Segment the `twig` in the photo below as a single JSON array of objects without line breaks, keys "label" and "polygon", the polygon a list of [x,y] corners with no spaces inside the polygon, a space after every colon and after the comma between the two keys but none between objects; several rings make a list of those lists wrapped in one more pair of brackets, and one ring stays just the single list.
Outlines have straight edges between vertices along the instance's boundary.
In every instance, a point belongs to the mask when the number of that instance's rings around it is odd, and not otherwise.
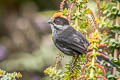
[{"label": "twig", "polygon": [[89,65],[90,64],[85,64],[85,65],[81,71],[81,74],[84,75],[85,70]]},{"label": "twig", "polygon": [[96,30],[97,29],[98,31],[98,26],[95,19],[95,17],[92,11],[91,10],[91,14],[94,25],[94,30]]},{"label": "twig", "polygon": [[65,1],[67,0],[63,0],[60,4],[60,11],[62,12],[64,7]]},{"label": "twig", "polygon": [[64,57],[61,52],[59,52],[56,57],[56,58],[55,62],[53,66],[56,66],[54,67],[59,68],[61,63],[62,58]]},{"label": "twig", "polygon": [[69,23],[71,21],[72,11],[73,13],[73,8],[75,3],[72,3],[69,8],[69,12],[68,19]]},{"label": "twig", "polygon": [[103,75],[105,78],[106,74],[105,68],[97,63],[95,63],[95,66],[99,67],[103,72]]},{"label": "twig", "polygon": [[92,13],[92,17],[94,24],[94,29],[96,30],[97,29],[98,31],[98,27],[94,16]]},{"label": "twig", "polygon": [[103,76],[99,75],[95,77],[100,78],[102,78],[104,80],[108,80]]},{"label": "twig", "polygon": [[92,52],[88,52],[86,56],[87,63],[89,60],[90,62],[89,57],[91,54],[92,56]]}]

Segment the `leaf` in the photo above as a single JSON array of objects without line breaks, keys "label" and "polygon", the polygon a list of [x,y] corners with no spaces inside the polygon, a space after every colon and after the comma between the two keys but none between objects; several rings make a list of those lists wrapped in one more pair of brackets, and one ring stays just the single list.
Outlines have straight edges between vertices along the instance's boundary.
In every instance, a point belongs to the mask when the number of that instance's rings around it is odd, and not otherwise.
[{"label": "leaf", "polygon": [[112,60],[113,63],[119,66],[120,66],[120,60]]},{"label": "leaf", "polygon": [[112,2],[120,2],[120,0],[112,0]]},{"label": "leaf", "polygon": [[116,80],[116,77],[113,75],[109,75],[108,74],[107,79],[112,80]]}]

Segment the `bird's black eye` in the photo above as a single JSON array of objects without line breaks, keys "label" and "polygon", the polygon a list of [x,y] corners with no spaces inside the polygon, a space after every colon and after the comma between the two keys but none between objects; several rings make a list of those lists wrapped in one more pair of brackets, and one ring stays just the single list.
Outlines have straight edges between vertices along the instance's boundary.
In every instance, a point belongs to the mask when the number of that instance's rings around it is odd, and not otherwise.
[{"label": "bird's black eye", "polygon": [[58,20],[53,21],[57,24],[59,24],[60,21]]}]

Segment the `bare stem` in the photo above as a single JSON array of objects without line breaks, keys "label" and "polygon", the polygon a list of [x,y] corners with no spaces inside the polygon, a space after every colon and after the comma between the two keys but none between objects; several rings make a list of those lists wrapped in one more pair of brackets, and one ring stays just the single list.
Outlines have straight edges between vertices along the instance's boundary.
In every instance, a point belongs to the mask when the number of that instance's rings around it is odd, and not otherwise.
[{"label": "bare stem", "polygon": [[[77,16],[75,19],[75,27],[78,31],[78,20],[79,20]],[[78,17],[79,14],[79,5],[76,9],[76,13]]]},{"label": "bare stem", "polygon": [[96,3],[98,8],[99,20],[100,18],[102,14],[101,15],[100,4],[100,0],[96,0]]},{"label": "bare stem", "polygon": [[95,19],[95,17],[93,13],[91,13],[93,22],[94,24],[94,30],[96,30],[97,29],[98,31],[98,27]]},{"label": "bare stem", "polygon": [[69,6],[69,11],[68,20],[70,23],[71,19],[72,13],[74,5],[74,3],[71,3],[70,8]]},{"label": "bare stem", "polygon": [[56,57],[56,58],[55,62],[53,66],[55,66],[57,69],[60,68],[62,59],[64,57],[61,52],[59,52]]},{"label": "bare stem", "polygon": [[[94,76],[94,70],[95,69],[91,68],[90,73],[90,78],[93,78]],[[93,68],[95,61],[95,57],[93,56],[92,59],[91,67],[92,66]],[[97,50],[93,49],[92,55],[94,55],[96,52],[96,51]]]},{"label": "bare stem", "polygon": [[63,0],[60,4],[60,11],[63,11],[64,5],[66,0]]},{"label": "bare stem", "polygon": [[[118,50],[116,49],[114,49],[114,59],[118,58]],[[119,25],[120,24],[119,21],[119,17],[117,17],[116,20],[116,25]],[[113,75],[116,75],[116,68],[114,66],[113,71]],[[119,37],[118,33],[115,33],[115,40],[118,40],[118,35]],[[117,6],[117,8],[120,9],[120,3],[118,1]]]},{"label": "bare stem", "polygon": [[[78,18],[76,18],[75,20],[75,24],[78,28]],[[79,12],[79,7],[77,7],[76,12],[77,16]]]}]

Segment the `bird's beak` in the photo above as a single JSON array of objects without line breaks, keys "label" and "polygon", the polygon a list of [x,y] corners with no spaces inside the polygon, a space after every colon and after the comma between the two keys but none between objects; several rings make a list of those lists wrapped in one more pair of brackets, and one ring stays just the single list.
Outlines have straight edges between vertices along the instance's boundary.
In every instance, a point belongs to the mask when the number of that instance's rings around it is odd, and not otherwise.
[{"label": "bird's beak", "polygon": [[46,22],[50,24],[53,22],[53,19],[51,19]]}]

